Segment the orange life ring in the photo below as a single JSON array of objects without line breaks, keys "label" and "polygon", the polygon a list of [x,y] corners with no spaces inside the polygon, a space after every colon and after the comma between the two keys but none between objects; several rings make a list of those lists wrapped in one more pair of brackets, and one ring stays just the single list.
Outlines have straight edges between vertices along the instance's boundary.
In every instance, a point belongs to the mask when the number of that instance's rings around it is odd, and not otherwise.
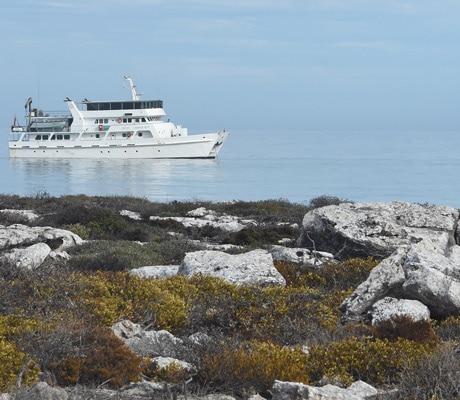
[{"label": "orange life ring", "polygon": [[127,134],[127,138],[129,138],[133,135],[132,132],[128,132]]},{"label": "orange life ring", "polygon": [[103,125],[99,125],[98,127],[99,131],[103,131]]},{"label": "orange life ring", "polygon": [[122,118],[118,118],[117,122],[120,123],[122,122]]}]

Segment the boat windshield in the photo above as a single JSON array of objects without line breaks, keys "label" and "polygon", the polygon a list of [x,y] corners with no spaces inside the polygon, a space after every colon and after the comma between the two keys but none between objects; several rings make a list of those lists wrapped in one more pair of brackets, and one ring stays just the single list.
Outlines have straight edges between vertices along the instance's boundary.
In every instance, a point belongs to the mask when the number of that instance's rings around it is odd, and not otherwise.
[{"label": "boat windshield", "polygon": [[132,101],[100,102],[85,102],[81,104],[86,105],[86,110],[89,111],[114,110],[123,110],[144,109],[163,108],[163,100],[151,100],[149,101]]}]

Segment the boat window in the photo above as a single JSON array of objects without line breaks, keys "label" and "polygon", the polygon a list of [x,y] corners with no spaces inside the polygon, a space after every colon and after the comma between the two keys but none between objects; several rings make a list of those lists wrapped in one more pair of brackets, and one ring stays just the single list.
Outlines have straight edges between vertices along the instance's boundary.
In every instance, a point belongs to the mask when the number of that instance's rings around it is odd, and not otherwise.
[{"label": "boat window", "polygon": [[159,108],[163,108],[163,100],[151,100],[149,101],[137,101],[115,102],[92,102],[84,103],[87,111],[110,110],[127,110],[138,109]]},{"label": "boat window", "polygon": [[63,135],[57,135],[57,139],[60,140],[64,139],[63,138]]},{"label": "boat window", "polygon": [[35,138],[35,140],[41,140],[41,135],[36,135]]},{"label": "boat window", "polygon": [[65,134],[64,136],[64,140],[70,140],[70,135],[69,134]]},{"label": "boat window", "polygon": [[48,140],[49,136],[47,135],[43,135],[42,138],[44,140]]},{"label": "boat window", "polygon": [[52,135],[50,140],[55,140],[56,139],[55,135]]},{"label": "boat window", "polygon": [[144,117],[140,120],[143,122],[146,122],[146,119]]},{"label": "boat window", "polygon": [[143,132],[138,132],[138,136],[141,137],[143,136]]},{"label": "boat window", "polygon": [[97,137],[95,138],[100,138],[100,134],[98,133],[97,132],[95,136]]}]

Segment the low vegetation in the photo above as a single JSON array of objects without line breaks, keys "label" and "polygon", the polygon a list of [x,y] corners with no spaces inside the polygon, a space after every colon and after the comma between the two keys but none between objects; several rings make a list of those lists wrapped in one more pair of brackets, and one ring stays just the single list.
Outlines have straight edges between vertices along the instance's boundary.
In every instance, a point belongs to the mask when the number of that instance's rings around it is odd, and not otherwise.
[{"label": "low vegetation", "polygon": [[[0,224],[22,223],[32,225],[49,225],[74,231],[88,242],[72,251],[71,260],[50,261],[40,269],[25,272],[0,263],[0,391],[11,391],[34,382],[40,377],[53,385],[119,388],[130,382],[146,379],[164,381],[176,386],[188,381],[187,390],[198,395],[221,392],[244,398],[255,392],[267,394],[275,379],[317,385],[329,382],[346,386],[358,378],[378,387],[400,389],[390,396],[395,399],[451,399],[459,396],[460,360],[456,346],[460,332],[460,318],[450,318],[442,321],[418,322],[403,318],[373,327],[360,323],[342,324],[339,305],[368,275],[378,262],[373,259],[353,259],[314,268],[282,262],[275,263],[288,284],[284,287],[236,286],[220,279],[203,276],[188,278],[177,276],[165,279],[142,279],[129,273],[130,269],[146,265],[179,264],[186,252],[198,249],[196,239],[240,245],[247,249],[275,244],[281,239],[297,239],[303,215],[312,208],[337,203],[340,199],[326,196],[312,200],[309,204],[292,204],[284,200],[222,203],[196,202],[153,203],[143,199],[120,197],[63,196],[57,199],[42,193],[34,197],[0,196],[0,208],[34,209],[42,216],[31,223],[20,216],[0,215]],[[134,354],[109,330],[112,323],[128,319],[149,329],[165,329],[184,340],[185,345],[180,358],[197,367],[193,374],[185,372],[173,364],[166,368],[156,368],[148,357],[142,358]],[[149,216],[182,216],[199,207],[257,220],[257,227],[231,234],[207,227],[190,229],[172,221],[150,221]],[[197,332],[205,333],[209,339],[199,345],[187,338]],[[137,221],[119,215],[122,209],[138,212],[142,218]],[[288,222],[288,228],[280,228],[279,222]]]}]

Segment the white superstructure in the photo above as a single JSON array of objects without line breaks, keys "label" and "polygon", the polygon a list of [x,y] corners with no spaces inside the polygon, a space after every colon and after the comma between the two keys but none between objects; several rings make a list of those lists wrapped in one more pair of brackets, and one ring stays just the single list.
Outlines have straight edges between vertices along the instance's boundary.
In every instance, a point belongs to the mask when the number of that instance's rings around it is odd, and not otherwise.
[{"label": "white superstructure", "polygon": [[162,120],[165,115],[162,100],[141,100],[142,94],[137,93],[133,80],[128,76],[124,76],[130,85],[132,99],[127,101],[94,101],[84,100],[78,103],[69,98],[65,99],[69,112],[46,112],[32,108],[32,98],[28,99],[25,105],[26,113],[26,126],[21,126],[16,123],[16,118],[9,134],[9,157],[14,158],[216,158],[228,134],[225,130],[217,133],[211,133],[188,135],[187,128]]}]

